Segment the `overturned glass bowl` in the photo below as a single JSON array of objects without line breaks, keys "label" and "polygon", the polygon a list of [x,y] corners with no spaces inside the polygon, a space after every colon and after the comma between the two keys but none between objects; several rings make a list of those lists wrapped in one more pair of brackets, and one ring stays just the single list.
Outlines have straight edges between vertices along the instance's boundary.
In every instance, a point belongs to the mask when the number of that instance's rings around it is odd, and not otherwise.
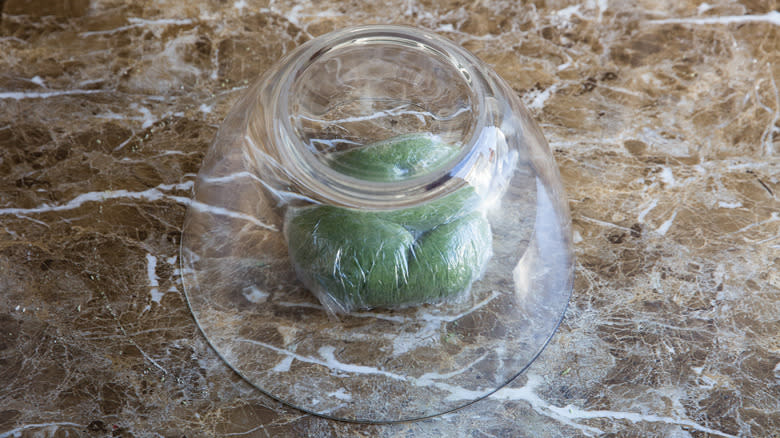
[{"label": "overturned glass bowl", "polygon": [[524,371],[543,349],[562,319],[571,291],[573,272],[570,219],[557,169],[541,132],[511,89],[486,65],[464,49],[428,31],[399,26],[365,26],[334,32],[310,41],[293,51],[250,87],[228,115],[204,161],[186,217],[181,246],[182,276],[190,308],[208,342],[233,369],[263,392],[284,403],[313,414],[347,421],[388,422],[414,420],[448,412],[490,395]]}]

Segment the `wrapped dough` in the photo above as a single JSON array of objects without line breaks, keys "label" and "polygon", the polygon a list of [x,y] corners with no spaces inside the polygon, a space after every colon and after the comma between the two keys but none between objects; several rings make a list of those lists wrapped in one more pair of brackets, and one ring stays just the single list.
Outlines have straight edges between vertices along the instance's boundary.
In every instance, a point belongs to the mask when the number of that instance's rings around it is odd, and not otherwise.
[{"label": "wrapped dough", "polygon": [[292,260],[298,277],[310,290],[316,293],[327,308],[339,311],[347,311],[358,308],[395,304],[401,301],[400,291],[408,279],[408,256],[414,242],[412,234],[400,225],[357,211],[328,206],[316,206],[294,213],[287,227],[288,243]]},{"label": "wrapped dough", "polygon": [[[492,237],[489,223],[480,208],[480,199],[472,187],[466,186],[446,196],[418,206],[388,211],[362,211],[332,206],[320,205],[289,210],[284,223],[290,257],[298,277],[308,289],[315,293],[329,311],[339,313],[378,307],[390,308],[436,302],[462,294],[480,277],[492,252]],[[401,136],[397,142],[389,140],[332,157],[334,169],[365,179],[372,175],[383,180],[395,178],[402,174],[418,173],[452,156],[454,148],[434,142],[428,137]],[[368,163],[360,171],[359,163]]]}]

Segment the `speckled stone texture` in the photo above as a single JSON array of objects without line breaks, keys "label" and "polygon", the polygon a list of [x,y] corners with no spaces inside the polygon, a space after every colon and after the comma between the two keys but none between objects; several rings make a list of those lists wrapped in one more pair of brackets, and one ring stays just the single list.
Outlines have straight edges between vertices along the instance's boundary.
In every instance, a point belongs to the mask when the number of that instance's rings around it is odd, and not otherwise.
[{"label": "speckled stone texture", "polygon": [[[564,437],[579,436],[780,437],[780,101],[780,15],[777,1],[671,2],[460,1],[304,2],[238,0],[129,2],[106,0],[1,0],[0,37],[0,437],[146,436],[383,436]],[[183,295],[177,257],[182,222],[197,171],[219,123],[248,83],[286,52],[310,38],[347,25],[388,22],[426,27],[465,46],[496,69],[527,103],[549,140],[569,194],[578,260],[574,295],[562,326],[538,361],[510,386],[460,411],[423,421],[390,425],[354,425],[313,417],[275,403],[234,374],[208,346],[191,317]]]}]

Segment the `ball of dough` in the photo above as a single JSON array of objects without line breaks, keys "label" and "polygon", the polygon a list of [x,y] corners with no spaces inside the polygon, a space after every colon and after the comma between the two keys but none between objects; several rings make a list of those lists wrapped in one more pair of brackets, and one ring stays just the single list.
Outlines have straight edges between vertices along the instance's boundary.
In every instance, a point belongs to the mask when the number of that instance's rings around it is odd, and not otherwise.
[{"label": "ball of dough", "polygon": [[408,255],[414,239],[410,232],[400,225],[357,211],[328,206],[317,206],[293,213],[287,225],[288,244],[291,258],[299,278],[311,290],[320,295],[320,299],[333,300],[339,310],[392,305],[402,301],[401,290],[408,280]]},{"label": "ball of dough", "polygon": [[[470,185],[443,197],[418,206],[388,211],[361,211],[331,206],[318,206],[289,210],[285,227],[290,255],[298,277],[330,311],[345,312],[363,308],[392,307],[435,302],[464,292],[480,277],[492,252],[492,237],[489,223],[480,209],[481,199]],[[418,135],[400,137],[335,155],[332,159],[333,168],[361,179],[379,181],[393,181],[431,170],[453,157],[458,149],[435,141],[429,136]]]}]

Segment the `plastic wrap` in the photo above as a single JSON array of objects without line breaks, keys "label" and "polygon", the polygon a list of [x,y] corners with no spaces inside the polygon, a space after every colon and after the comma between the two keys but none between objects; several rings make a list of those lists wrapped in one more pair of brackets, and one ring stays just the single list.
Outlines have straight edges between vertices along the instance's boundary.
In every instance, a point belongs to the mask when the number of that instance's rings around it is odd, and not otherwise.
[{"label": "plastic wrap", "polygon": [[[290,257],[298,277],[330,312],[339,313],[378,307],[392,308],[434,302],[458,296],[470,289],[472,283],[480,277],[492,252],[492,240],[489,223],[480,208],[480,199],[472,187],[466,186],[452,193],[426,203],[407,208],[384,211],[367,211],[322,205],[289,209],[285,227]],[[457,149],[423,135],[411,136],[406,135],[331,156],[333,168],[356,177],[371,180],[397,180],[434,169],[453,156]]]}]

